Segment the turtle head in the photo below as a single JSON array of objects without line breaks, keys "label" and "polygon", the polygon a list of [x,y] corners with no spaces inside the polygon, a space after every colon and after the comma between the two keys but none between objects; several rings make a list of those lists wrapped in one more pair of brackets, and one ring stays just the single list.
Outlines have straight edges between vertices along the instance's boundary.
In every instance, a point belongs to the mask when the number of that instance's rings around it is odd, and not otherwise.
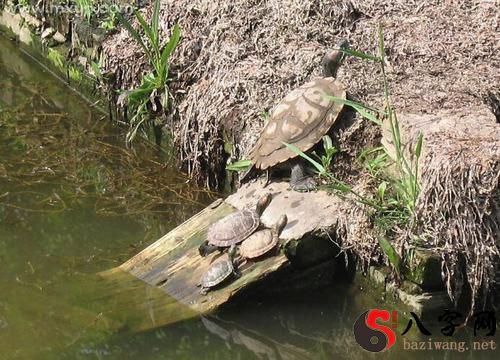
[{"label": "turtle head", "polygon": [[284,214],[280,216],[280,217],[275,225],[275,229],[278,235],[281,234],[282,230],[284,229],[288,221],[288,219],[286,215]]},{"label": "turtle head", "polygon": [[238,256],[238,248],[234,245],[233,245],[229,248],[228,253],[228,257],[231,262],[232,264],[233,262],[233,266],[237,264]]},{"label": "turtle head", "polygon": [[267,193],[267,194],[261,197],[258,201],[256,205],[256,213],[260,216],[261,216],[265,209],[269,204],[271,201],[272,197],[271,193]]},{"label": "turtle head", "polygon": [[326,77],[336,77],[337,71],[345,57],[345,53],[341,50],[348,49],[349,45],[348,41],[344,39],[338,43],[334,50],[330,51],[324,56],[322,60],[323,74]]}]

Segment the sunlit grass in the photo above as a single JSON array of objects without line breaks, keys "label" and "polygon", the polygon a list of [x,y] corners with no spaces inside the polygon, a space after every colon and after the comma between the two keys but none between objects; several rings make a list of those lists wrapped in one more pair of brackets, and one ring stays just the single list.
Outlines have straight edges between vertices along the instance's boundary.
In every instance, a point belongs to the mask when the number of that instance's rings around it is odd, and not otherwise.
[{"label": "sunlit grass", "polygon": [[123,91],[121,96],[126,98],[128,107],[131,111],[132,115],[129,120],[129,129],[126,139],[128,143],[132,142],[140,129],[151,120],[149,115],[148,106],[154,103],[158,99],[163,111],[167,112],[169,108],[170,93],[168,88],[170,61],[170,57],[175,50],[180,39],[180,28],[177,24],[173,27],[171,35],[169,39],[163,47],[161,43],[159,27],[160,0],[155,0],[150,23],[147,22],[139,11],[134,12],[135,18],[139,23],[141,29],[145,36],[142,36],[123,15],[117,14],[118,19],[132,37],[141,47],[145,53],[152,71],[144,76],[141,81],[141,85],[135,89],[127,91]]}]

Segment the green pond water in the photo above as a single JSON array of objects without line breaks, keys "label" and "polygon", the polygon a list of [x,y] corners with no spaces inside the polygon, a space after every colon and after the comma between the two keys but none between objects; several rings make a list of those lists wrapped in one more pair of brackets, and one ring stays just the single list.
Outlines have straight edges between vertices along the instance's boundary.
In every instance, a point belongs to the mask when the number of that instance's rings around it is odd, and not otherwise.
[{"label": "green pond water", "polygon": [[[264,298],[254,297],[210,316],[200,317],[158,290],[147,286],[125,274],[120,274],[111,282],[94,274],[117,266],[210,203],[215,196],[189,184],[173,162],[151,147],[139,143],[129,150],[124,145],[124,130],[112,125],[104,114],[96,110],[20,51],[14,44],[0,36],[0,359],[280,359],[395,358],[433,359],[464,357],[469,359],[498,358],[499,351],[405,351],[401,333],[408,321],[398,325],[396,346],[383,354],[371,354],[361,349],[354,339],[352,329],[355,319],[367,309],[377,307],[390,309],[391,305],[380,300],[380,295],[366,293],[360,285],[334,284],[322,290],[305,291]],[[432,336],[433,340],[473,341],[472,329],[461,329],[455,337]],[[411,331],[413,340],[428,340],[418,335],[415,325]]]}]

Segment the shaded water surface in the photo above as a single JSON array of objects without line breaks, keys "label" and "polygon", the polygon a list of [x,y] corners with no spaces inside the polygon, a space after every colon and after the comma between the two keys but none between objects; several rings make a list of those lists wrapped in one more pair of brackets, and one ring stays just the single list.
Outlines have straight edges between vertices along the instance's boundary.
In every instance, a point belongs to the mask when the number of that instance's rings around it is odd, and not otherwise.
[{"label": "shaded water surface", "polygon": [[[139,143],[130,151],[123,146],[124,132],[108,123],[103,114],[95,110],[24,55],[11,43],[0,37],[0,359],[319,359],[381,357],[440,358],[458,356],[457,352],[421,351],[404,351],[400,336],[395,348],[384,354],[368,354],[355,343],[351,328],[357,316],[370,307],[384,306],[376,295],[363,293],[359,286],[335,285],[326,289],[244,302],[209,317],[197,317],[164,294],[122,274],[111,284],[92,274],[115,267],[214,200],[213,196],[188,184],[163,155]],[[467,358],[492,358],[498,356],[498,351],[463,352]],[[460,337],[469,342],[470,330],[462,330]]]}]

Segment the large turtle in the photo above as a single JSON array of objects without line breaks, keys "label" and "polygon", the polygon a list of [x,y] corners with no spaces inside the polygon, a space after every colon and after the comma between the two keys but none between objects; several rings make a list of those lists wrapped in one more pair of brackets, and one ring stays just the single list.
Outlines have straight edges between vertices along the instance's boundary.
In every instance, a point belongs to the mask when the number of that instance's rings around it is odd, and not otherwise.
[{"label": "large turtle", "polygon": [[279,242],[279,236],[286,225],[288,220],[286,215],[282,215],[272,229],[263,229],[254,233],[241,243],[239,250],[240,256],[246,259],[250,259],[257,258],[266,254],[273,249],[277,249]]},{"label": "large turtle", "polygon": [[[271,111],[269,120],[263,129],[249,157],[256,169],[265,170],[269,180],[269,169],[290,159],[297,158],[297,154],[288,148],[285,144],[292,144],[304,153],[320,141],[323,136],[327,133],[339,116],[343,108],[343,103],[332,100],[329,96],[346,99],[346,92],[344,86],[335,79],[336,73],[344,57],[342,50],[348,47],[347,41],[342,41],[336,50],[331,51],[326,54],[322,61],[324,77],[309,82],[292,91]],[[303,161],[290,161],[291,171],[290,184],[293,189],[299,191],[307,191],[315,186],[314,180],[306,175]]]},{"label": "large turtle", "polygon": [[226,281],[232,276],[237,277],[241,276],[237,269],[238,261],[235,259],[236,249],[234,246],[228,253],[227,258],[218,261],[211,265],[203,275],[200,282],[197,286],[201,286],[200,294],[206,295],[209,290],[221,284]]},{"label": "large turtle", "polygon": [[199,252],[201,256],[205,256],[214,251],[219,250],[236,245],[244,240],[254,232],[260,225],[260,217],[265,209],[269,205],[272,195],[268,193],[258,200],[255,209],[246,208],[231,214],[221,219],[210,226],[207,233],[207,238],[205,242],[199,246]]}]

